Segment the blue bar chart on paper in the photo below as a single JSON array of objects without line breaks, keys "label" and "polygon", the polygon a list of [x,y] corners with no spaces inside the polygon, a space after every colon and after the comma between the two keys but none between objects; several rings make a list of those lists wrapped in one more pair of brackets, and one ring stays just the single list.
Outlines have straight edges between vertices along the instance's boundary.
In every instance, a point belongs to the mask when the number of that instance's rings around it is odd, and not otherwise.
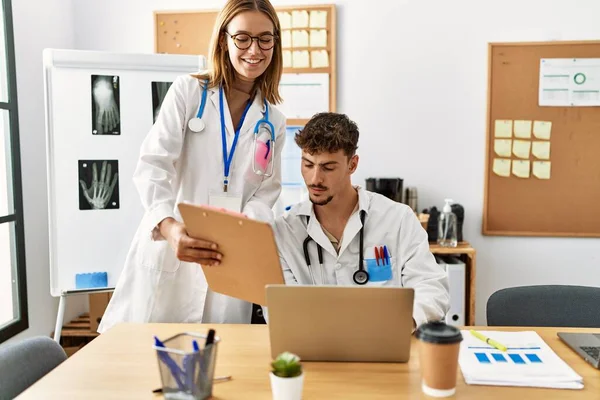
[{"label": "blue bar chart on paper", "polygon": [[[484,364],[495,362],[496,363],[511,363],[516,364],[539,363],[543,362],[541,358],[536,353],[532,352],[527,352],[527,350],[523,353],[511,353],[511,348],[509,348],[507,353],[485,352],[478,351],[473,353],[478,362]],[[538,348],[532,349],[529,351],[536,350],[540,350],[539,346]]]},{"label": "blue bar chart on paper", "polygon": [[459,361],[460,368],[467,384],[510,386],[522,386],[578,389],[583,388],[583,379],[551,349],[537,333],[533,331],[510,332],[490,331],[480,331],[482,338],[476,337],[467,331],[461,331],[463,338],[460,346]]}]

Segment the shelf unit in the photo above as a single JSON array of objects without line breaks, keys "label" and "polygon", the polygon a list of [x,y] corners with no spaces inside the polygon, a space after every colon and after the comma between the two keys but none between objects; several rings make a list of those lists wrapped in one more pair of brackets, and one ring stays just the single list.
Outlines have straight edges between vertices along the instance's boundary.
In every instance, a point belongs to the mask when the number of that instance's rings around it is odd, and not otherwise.
[{"label": "shelf unit", "polygon": [[454,255],[459,257],[465,264],[465,306],[466,326],[475,326],[475,299],[476,293],[475,289],[476,281],[476,250],[467,242],[460,242],[457,247],[453,248],[440,246],[434,243],[430,243],[430,250],[435,255]]}]

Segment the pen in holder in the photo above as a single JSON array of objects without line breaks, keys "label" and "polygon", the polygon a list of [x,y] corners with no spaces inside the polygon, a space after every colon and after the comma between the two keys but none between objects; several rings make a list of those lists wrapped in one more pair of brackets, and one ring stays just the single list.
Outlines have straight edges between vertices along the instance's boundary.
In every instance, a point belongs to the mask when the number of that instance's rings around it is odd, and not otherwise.
[{"label": "pen in holder", "polygon": [[184,399],[195,400],[206,399],[212,396],[213,381],[216,361],[217,347],[220,339],[214,336],[214,330],[207,335],[188,332],[175,335],[163,341],[155,337],[155,343],[154,348],[157,353],[158,364],[162,383],[162,392],[165,399]]}]

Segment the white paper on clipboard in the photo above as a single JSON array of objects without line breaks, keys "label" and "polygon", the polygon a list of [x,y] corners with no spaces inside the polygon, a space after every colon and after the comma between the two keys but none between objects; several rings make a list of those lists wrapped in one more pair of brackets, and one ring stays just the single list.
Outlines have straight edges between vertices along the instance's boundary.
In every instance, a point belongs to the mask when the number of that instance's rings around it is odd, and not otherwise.
[{"label": "white paper on clipboard", "polygon": [[309,119],[316,113],[329,111],[329,75],[326,73],[292,74],[283,74],[279,87],[283,102],[277,108],[289,119]]}]

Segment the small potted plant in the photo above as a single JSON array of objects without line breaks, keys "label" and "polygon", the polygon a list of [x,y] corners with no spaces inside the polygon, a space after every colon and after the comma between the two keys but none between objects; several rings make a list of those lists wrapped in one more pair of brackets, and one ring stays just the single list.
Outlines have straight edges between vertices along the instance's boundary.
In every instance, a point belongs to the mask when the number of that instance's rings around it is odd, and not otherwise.
[{"label": "small potted plant", "polygon": [[273,400],[300,400],[302,397],[303,384],[304,376],[300,359],[297,355],[289,352],[282,352],[271,364],[272,370],[270,374],[270,378],[273,397]]}]

